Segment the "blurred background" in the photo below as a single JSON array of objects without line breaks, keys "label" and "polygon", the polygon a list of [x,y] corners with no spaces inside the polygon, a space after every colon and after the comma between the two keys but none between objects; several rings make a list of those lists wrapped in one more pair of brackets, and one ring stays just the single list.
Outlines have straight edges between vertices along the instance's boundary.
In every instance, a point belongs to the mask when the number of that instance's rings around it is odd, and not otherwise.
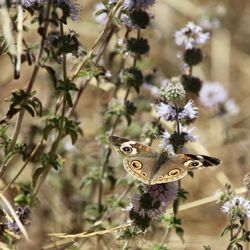
[{"label": "blurred background", "polygon": [[[193,74],[205,81],[220,82],[234,101],[238,111],[234,114],[219,114],[213,109],[204,108],[196,99],[199,110],[199,117],[195,123],[195,135],[199,136],[198,143],[190,143],[188,149],[190,153],[208,154],[220,158],[223,162],[218,168],[195,172],[195,178],[188,177],[184,178],[182,184],[189,193],[188,199],[180,210],[179,215],[183,222],[185,244],[172,232],[164,238],[166,229],[164,223],[155,222],[149,232],[128,241],[127,249],[152,249],[152,243],[162,241],[168,244],[169,248],[174,250],[183,249],[197,250],[208,244],[215,250],[225,249],[228,237],[220,237],[222,230],[228,222],[227,216],[221,212],[221,204],[216,203],[215,191],[224,189],[225,184],[231,184],[237,191],[242,191],[244,177],[249,171],[250,89],[249,85],[250,73],[250,2],[246,0],[204,1],[194,1],[158,0],[154,6],[150,9],[150,13],[153,17],[150,27],[142,34],[149,39],[150,52],[140,65],[145,74],[155,70],[161,73],[162,78],[169,78],[180,75],[182,71],[182,62],[178,55],[179,49],[175,43],[174,37],[175,31],[180,29],[190,21],[202,26],[211,33],[211,38],[204,48],[205,56],[204,61],[195,68]],[[82,184],[84,176],[90,173],[91,169],[97,167],[100,162],[95,163],[95,159],[99,158],[102,148],[96,139],[101,130],[104,109],[109,102],[113,87],[105,84],[97,85],[94,80],[86,89],[76,109],[76,116],[84,133],[73,147],[66,137],[60,149],[65,159],[64,171],[51,173],[46,184],[42,187],[39,197],[48,214],[44,215],[44,230],[48,232],[72,232],[87,231],[91,224],[85,220],[93,215],[92,211],[83,210],[89,205],[96,202],[96,186],[79,188]],[[97,22],[94,13],[98,1],[85,0],[77,2],[82,6],[78,22],[70,22],[68,27],[76,31],[83,46],[87,52],[102,29],[102,25]],[[33,69],[26,63],[22,65],[20,79],[13,81],[13,70],[8,55],[1,54],[0,61],[2,73],[0,80],[0,98],[1,102],[0,111],[3,118],[9,105],[4,101],[14,89],[25,87]],[[112,152],[112,166],[120,183],[115,189],[108,185],[105,190],[106,199],[114,200],[121,195],[127,184],[121,181],[126,178],[131,179],[127,175],[121,164],[119,156]],[[141,125],[153,119],[154,113],[143,115],[137,114],[130,128],[126,128],[125,122],[118,127],[116,134],[121,135],[134,136],[137,140]],[[45,106],[50,105],[51,83],[45,71],[41,69],[34,88]],[[44,119],[31,119],[29,115],[25,113],[25,119],[21,131],[20,140],[27,142],[31,139],[32,128],[39,126]],[[113,233],[102,237],[100,249],[122,249],[120,241],[116,240],[117,234]],[[126,211],[117,208],[108,214],[106,219],[117,225],[124,223],[126,219]],[[36,27],[29,24],[29,15],[25,19],[30,30],[25,36],[29,44],[34,44],[40,40],[35,31]],[[96,238],[91,238],[81,243],[79,249],[96,249]],[[34,162],[26,170],[18,181],[23,183],[30,181],[33,166],[38,163]],[[15,175],[21,160],[15,159],[7,178]],[[71,73],[76,59],[69,59],[68,69]],[[129,204],[132,190],[123,199],[125,206]],[[157,139],[152,146],[157,149],[159,144]],[[16,119],[12,119],[9,126],[14,126]],[[137,98],[136,93],[132,93],[129,98]],[[123,96],[124,92],[120,91],[117,96]],[[107,67],[104,60],[99,63]],[[148,95],[144,90],[140,95]],[[104,57],[108,56],[110,47]],[[112,226],[105,224],[107,229]]]}]

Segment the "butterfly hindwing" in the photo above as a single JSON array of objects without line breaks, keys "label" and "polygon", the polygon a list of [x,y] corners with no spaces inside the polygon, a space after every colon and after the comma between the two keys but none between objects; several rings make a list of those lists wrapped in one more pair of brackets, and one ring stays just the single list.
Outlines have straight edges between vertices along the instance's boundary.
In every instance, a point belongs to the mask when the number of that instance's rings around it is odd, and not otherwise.
[{"label": "butterfly hindwing", "polygon": [[173,161],[166,151],[162,151],[159,155],[155,168],[153,169],[153,173],[152,178],[150,182],[151,185],[163,183],[172,182],[182,178],[187,174],[187,169],[186,171],[185,166],[178,161]]},{"label": "butterfly hindwing", "polygon": [[146,184],[150,184],[150,181],[152,177],[152,169],[154,168],[157,159],[154,157],[145,157],[136,156],[132,157],[125,157],[123,160],[123,164],[126,171],[131,175],[142,182]]}]

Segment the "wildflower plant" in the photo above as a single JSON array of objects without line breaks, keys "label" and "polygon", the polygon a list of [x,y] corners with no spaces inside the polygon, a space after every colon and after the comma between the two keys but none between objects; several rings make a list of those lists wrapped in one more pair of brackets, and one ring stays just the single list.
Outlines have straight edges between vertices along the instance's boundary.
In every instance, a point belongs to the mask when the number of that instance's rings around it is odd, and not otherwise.
[{"label": "wildflower plant", "polygon": [[[247,224],[250,216],[250,203],[249,199],[239,195],[235,195],[234,191],[229,184],[224,187],[226,188],[224,192],[220,192],[220,194],[218,197],[220,202],[222,202],[221,211],[227,215],[229,222],[227,226],[222,230],[221,236],[225,236],[226,234],[230,234],[230,241],[226,249],[243,249],[244,243],[249,244],[250,240],[250,232]],[[246,183],[246,177],[243,182]]]}]

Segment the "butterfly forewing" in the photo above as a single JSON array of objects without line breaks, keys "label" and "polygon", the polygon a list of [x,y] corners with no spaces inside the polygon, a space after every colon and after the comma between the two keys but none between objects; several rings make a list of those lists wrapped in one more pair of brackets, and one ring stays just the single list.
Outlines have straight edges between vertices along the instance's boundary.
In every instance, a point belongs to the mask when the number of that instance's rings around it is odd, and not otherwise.
[{"label": "butterfly forewing", "polygon": [[178,162],[183,165],[184,165],[187,170],[194,170],[209,167],[216,166],[220,164],[221,162],[221,160],[217,158],[203,155],[185,154],[179,154],[174,156],[173,156],[171,160],[177,162]]}]

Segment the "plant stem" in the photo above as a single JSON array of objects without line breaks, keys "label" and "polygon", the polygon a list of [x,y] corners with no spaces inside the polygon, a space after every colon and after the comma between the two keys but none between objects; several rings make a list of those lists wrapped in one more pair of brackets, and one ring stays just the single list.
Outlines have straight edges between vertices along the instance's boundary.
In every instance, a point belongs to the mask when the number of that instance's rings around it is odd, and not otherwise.
[{"label": "plant stem", "polygon": [[107,33],[113,18],[115,14],[120,7],[123,1],[124,0],[119,0],[116,4],[113,10],[109,13],[107,21],[103,30],[95,41],[92,47],[89,52],[86,56],[83,61],[78,67],[72,76],[72,80],[74,80],[87,62],[90,57],[91,59],[91,55],[92,56],[95,49],[100,42],[106,35]]},{"label": "plant stem", "polygon": [[[59,125],[58,135],[56,139],[52,145],[49,153],[52,158],[55,155],[60,142],[63,135],[64,129],[65,120],[66,108],[66,98],[64,94],[63,99],[63,103],[61,116],[60,127]],[[33,194],[33,198],[36,197],[42,185],[45,181],[50,171],[51,167],[51,166],[52,165],[48,166],[46,170],[39,179],[38,184],[35,186]],[[67,79],[66,57],[66,53],[62,53],[63,63],[62,61],[63,80],[65,83]],[[64,34],[63,28],[63,25],[60,21],[60,34],[62,38]]]},{"label": "plant stem", "polygon": [[21,174],[24,170],[30,161],[38,151],[42,145],[43,143],[43,137],[40,141],[29,156],[27,160],[25,162],[21,168],[15,176],[6,186],[2,192],[4,194],[15,181],[19,178]]},{"label": "plant stem", "polygon": [[[46,37],[49,25],[49,20],[51,5],[51,0],[48,1],[44,25],[44,34],[42,37],[39,50],[36,59],[35,64],[30,81],[26,90],[26,94],[30,93],[32,89],[38,74],[40,67],[39,62],[42,56],[46,39]],[[21,127],[25,111],[23,108],[19,113],[16,123],[11,142],[7,152],[7,154],[12,151],[15,147]],[[3,177],[5,169],[6,169],[7,165],[5,167],[2,163],[2,165],[0,168],[0,177]]]}]

